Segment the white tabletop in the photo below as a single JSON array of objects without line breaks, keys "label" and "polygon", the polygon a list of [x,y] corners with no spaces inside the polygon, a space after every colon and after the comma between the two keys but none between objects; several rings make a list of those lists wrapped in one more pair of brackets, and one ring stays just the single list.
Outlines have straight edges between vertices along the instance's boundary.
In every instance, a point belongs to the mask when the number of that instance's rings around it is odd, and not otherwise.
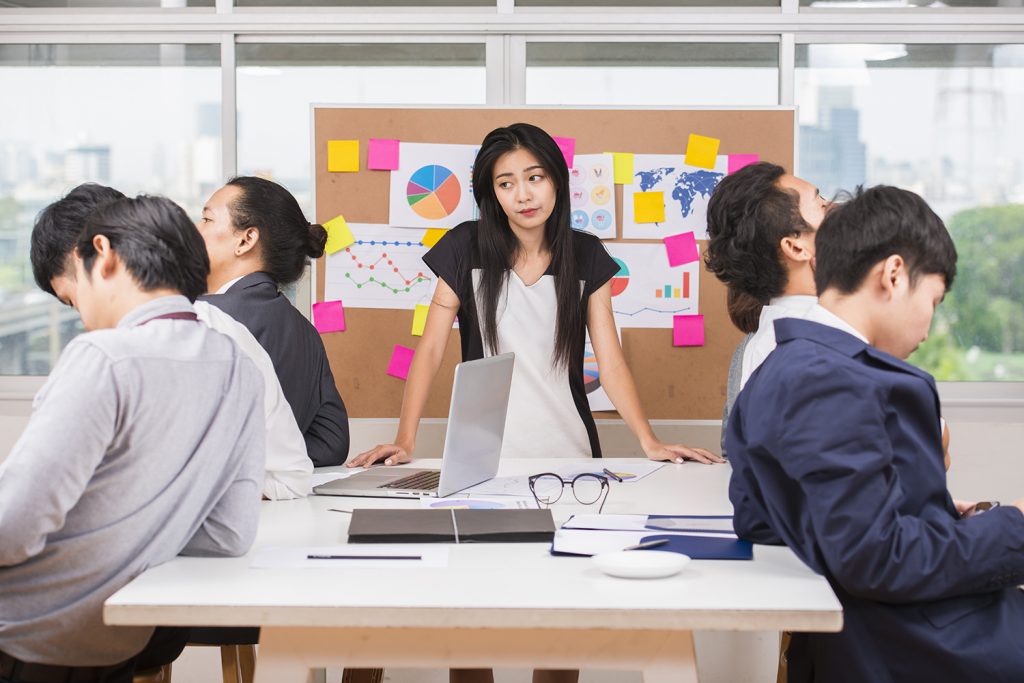
[{"label": "white tabletop", "polygon": [[[573,628],[783,630],[839,631],[842,623],[841,607],[825,579],[808,570],[786,547],[755,546],[753,561],[692,561],[679,576],[655,580],[612,579],[597,571],[589,558],[551,557],[548,544],[451,544],[448,568],[381,568],[253,569],[248,557],[225,559],[179,558],[146,572],[107,600],[104,615],[108,624],[145,625],[509,628]],[[612,484],[605,513],[731,514],[727,493],[729,466],[668,465],[641,481]],[[349,516],[327,508],[380,507],[419,507],[418,501],[315,496],[295,501],[264,502],[256,546],[320,546],[346,543]],[[581,462],[566,460],[505,460],[500,474],[529,474]],[[574,512],[594,511],[584,507],[559,503],[552,508],[558,523]],[[605,459],[601,466],[637,461]],[[416,466],[438,466],[439,462],[420,460]]]}]

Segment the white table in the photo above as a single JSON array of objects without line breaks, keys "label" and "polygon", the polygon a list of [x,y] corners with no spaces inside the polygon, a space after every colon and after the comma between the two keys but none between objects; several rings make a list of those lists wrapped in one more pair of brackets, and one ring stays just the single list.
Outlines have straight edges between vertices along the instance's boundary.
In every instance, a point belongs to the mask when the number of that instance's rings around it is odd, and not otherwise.
[{"label": "white table", "polygon": [[[587,558],[552,557],[547,544],[452,544],[448,568],[342,569],[252,569],[247,558],[217,559],[181,558],[147,571],[105,602],[104,620],[113,625],[224,626],[262,626],[256,681],[262,683],[312,681],[312,668],[331,666],[359,668],[387,667],[522,668],[641,670],[646,683],[697,681],[692,631],[701,630],[840,631],[842,624],[841,606],[825,580],[808,569],[785,547],[756,546],[754,561],[693,561],[676,577],[654,580],[627,580],[603,576]],[[727,493],[729,466],[669,465],[639,482],[613,483],[604,512],[666,514],[731,514]],[[310,496],[304,500],[264,503],[256,546],[306,546],[345,543],[349,515],[326,511],[330,508],[420,506],[414,501]],[[506,460],[500,474],[530,474],[578,461]],[[553,509],[557,522],[584,508],[559,502]],[[439,466],[439,461],[418,461],[417,466]]]}]

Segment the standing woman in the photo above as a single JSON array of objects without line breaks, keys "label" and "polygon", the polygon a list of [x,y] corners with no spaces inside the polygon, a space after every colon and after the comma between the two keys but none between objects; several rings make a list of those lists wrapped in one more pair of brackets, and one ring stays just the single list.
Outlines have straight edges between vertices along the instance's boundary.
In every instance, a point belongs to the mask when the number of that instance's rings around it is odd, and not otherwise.
[{"label": "standing woman", "polygon": [[589,330],[607,394],[651,460],[721,462],[720,458],[706,450],[662,443],[653,432],[642,409],[615,330],[609,281],[619,268],[595,236],[570,228],[568,194],[568,170],[558,146],[546,132],[532,125],[520,123],[492,131],[484,139],[475,162],[472,181],[481,219],[456,226],[423,259],[439,278],[422,337],[410,369],[395,444],[379,445],[348,462],[350,466],[367,466],[382,459],[388,465],[411,461],[417,428],[431,384],[442,361],[454,319],[459,318],[463,361],[509,352],[516,355],[502,454],[511,457],[601,457],[596,427],[585,396],[582,367],[585,332]]},{"label": "standing woman", "polygon": [[322,256],[327,237],[324,227],[307,222],[295,198],[282,185],[257,177],[235,177],[210,197],[197,226],[205,241],[211,265],[207,295],[202,298],[245,325],[270,356],[283,391],[305,440],[308,455],[315,466],[339,465],[346,460],[349,448],[348,415],[337,389],[323,344],[315,328],[291,304],[279,289],[300,279],[307,261]]}]

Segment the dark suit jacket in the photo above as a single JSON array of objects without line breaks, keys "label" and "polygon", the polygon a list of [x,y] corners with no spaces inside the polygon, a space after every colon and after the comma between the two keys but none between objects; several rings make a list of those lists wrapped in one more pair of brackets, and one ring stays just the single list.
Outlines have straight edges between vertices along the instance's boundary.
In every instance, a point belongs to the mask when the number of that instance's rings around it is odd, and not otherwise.
[{"label": "dark suit jacket", "polygon": [[267,273],[255,272],[244,277],[222,294],[206,295],[200,298],[218,307],[246,326],[270,356],[285,396],[291,407],[298,425],[304,436],[308,454],[315,466],[339,465],[346,460],[349,448],[349,436],[347,411],[337,389],[322,341],[316,330],[278,290],[277,285]]},{"label": "dark suit jacket", "polygon": [[1024,515],[1015,507],[1002,507],[961,520],[947,491],[941,443],[938,394],[930,375],[866,344],[843,331],[806,320],[784,319],[775,322],[778,346],[741,391],[727,426],[726,444],[733,471],[730,486],[737,534],[756,543],[786,543],[803,561],[830,581],[844,608],[844,630],[838,634],[795,634],[790,653],[790,681],[855,682],[1024,681],[1024,595],[1015,586],[1024,581]]}]

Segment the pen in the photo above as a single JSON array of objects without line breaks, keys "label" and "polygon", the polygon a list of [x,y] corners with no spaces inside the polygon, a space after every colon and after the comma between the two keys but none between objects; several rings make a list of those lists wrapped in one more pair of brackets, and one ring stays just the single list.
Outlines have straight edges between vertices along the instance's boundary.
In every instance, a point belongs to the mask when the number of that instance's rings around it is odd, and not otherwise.
[{"label": "pen", "polygon": [[353,510],[338,509],[331,508],[327,510],[329,511],[337,512],[341,513],[352,514]]},{"label": "pen", "polygon": [[622,477],[611,471],[606,468],[603,468],[603,473],[607,475],[615,480],[620,483],[624,481]]},{"label": "pen", "polygon": [[656,539],[623,548],[623,550],[637,550],[655,547],[668,543],[669,539],[665,538]]},{"label": "pen", "polygon": [[306,559],[315,560],[422,560],[422,556],[400,555],[325,555],[309,554]]}]

